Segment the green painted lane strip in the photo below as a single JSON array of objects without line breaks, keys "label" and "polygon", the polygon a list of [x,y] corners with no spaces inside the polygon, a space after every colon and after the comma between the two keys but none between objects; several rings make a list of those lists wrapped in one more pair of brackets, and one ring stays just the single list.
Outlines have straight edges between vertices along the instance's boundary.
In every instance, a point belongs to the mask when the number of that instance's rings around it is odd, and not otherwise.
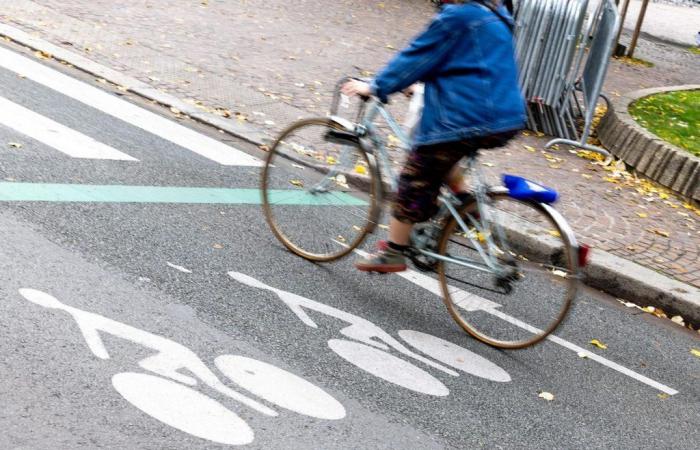
[{"label": "green painted lane strip", "polygon": [[[54,184],[34,183],[0,182],[0,202],[83,202],[106,203],[163,203],[194,204],[261,204],[261,194],[259,189],[243,189],[143,186],[109,185]],[[272,190],[273,203],[284,205],[303,205],[326,206],[344,205],[349,206],[362,206],[368,203],[347,193],[339,192],[312,195],[302,190]]]}]

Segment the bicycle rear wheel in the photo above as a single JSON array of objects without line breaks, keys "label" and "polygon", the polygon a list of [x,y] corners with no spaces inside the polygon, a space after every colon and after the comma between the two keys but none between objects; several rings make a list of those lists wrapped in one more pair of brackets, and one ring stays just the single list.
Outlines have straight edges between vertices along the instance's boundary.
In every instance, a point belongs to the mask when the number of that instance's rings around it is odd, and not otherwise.
[{"label": "bicycle rear wheel", "polygon": [[[508,349],[517,349],[536,344],[556,329],[565,316],[577,291],[577,260],[575,249],[566,230],[561,229],[548,208],[538,203],[515,200],[503,192],[493,192],[482,209],[489,225],[487,229],[478,230],[472,221],[477,216],[477,202],[465,205],[460,213],[467,225],[467,230],[462,229],[454,217],[445,225],[437,252],[451,260],[439,262],[438,271],[444,301],[451,315],[464,330],[477,339],[491,346]],[[478,250],[489,253],[496,262],[496,266],[505,269],[500,276],[493,272],[479,271],[459,263],[467,260],[483,262]],[[467,235],[474,236],[478,245],[474,245]]]},{"label": "bicycle rear wheel", "polygon": [[354,136],[333,120],[322,118],[301,120],[283,131],[270,150],[262,173],[262,192],[265,217],[275,236],[292,252],[311,261],[328,262],[343,257],[360,245],[368,233],[374,229],[379,209],[379,175],[373,159]]}]

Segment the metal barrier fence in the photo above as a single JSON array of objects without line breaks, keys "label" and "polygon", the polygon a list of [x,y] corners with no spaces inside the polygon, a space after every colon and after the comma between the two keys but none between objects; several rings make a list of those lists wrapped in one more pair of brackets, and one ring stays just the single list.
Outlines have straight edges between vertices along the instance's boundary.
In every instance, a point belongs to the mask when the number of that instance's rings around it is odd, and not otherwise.
[{"label": "metal barrier fence", "polygon": [[528,104],[528,127],[559,138],[547,143],[548,147],[557,144],[567,144],[609,155],[606,150],[588,144],[596,108],[608,68],[620,22],[620,18],[614,0],[600,0],[596,1],[582,0],[522,0],[517,3],[516,16],[516,49],[520,73],[520,83]]}]

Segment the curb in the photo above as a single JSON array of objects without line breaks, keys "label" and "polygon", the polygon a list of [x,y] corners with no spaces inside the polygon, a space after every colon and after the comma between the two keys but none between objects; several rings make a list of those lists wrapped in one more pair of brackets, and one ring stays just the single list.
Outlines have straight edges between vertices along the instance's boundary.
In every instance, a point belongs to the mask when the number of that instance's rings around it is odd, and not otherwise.
[{"label": "curb", "polygon": [[655,94],[687,90],[700,90],[700,85],[684,85],[671,87],[647,89],[632,92],[612,101],[611,107],[603,119],[598,129],[598,137],[609,150],[638,172],[687,198],[700,203],[700,158],[663,140],[638,124],[629,112],[630,106],[638,100]]},{"label": "curb", "polygon": [[[593,250],[589,265],[584,269],[583,283],[614,296],[626,299],[641,306],[653,306],[661,308],[669,313],[682,315],[689,323],[700,324],[700,289],[670,278],[640,265],[603,251]],[[173,107],[197,121],[217,128],[255,145],[269,144],[272,140],[267,135],[251,125],[227,120],[214,114],[204,112],[194,106],[138,80],[94,62],[82,56],[30,35],[22,30],[0,23],[0,37],[5,37],[23,46],[48,53],[55,59],[69,64],[82,71],[98,77],[147,99],[152,100],[168,108]]]}]

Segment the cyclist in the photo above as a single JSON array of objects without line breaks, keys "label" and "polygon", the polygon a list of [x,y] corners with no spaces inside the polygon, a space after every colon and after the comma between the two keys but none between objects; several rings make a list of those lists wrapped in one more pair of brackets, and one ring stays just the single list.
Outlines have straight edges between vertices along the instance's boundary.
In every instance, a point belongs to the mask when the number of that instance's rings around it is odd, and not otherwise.
[{"label": "cyclist", "polygon": [[380,242],[375,253],[356,261],[355,266],[360,270],[386,273],[406,270],[405,254],[410,245],[410,235],[413,224],[428,220],[437,210],[437,199],[441,185],[448,177],[450,186],[464,192],[457,165],[461,158],[480,149],[499,147],[507,143],[525,124],[525,104],[519,88],[512,33],[513,23],[512,18],[500,0],[456,0],[442,8],[423,33],[419,35],[385,67],[371,83],[354,80],[345,84],[342,89],[345,95],[375,96],[384,102],[390,94],[404,90],[417,82],[425,83],[425,103],[422,116],[414,136],[414,148],[408,157],[400,175],[398,194],[393,206],[388,242]]}]

